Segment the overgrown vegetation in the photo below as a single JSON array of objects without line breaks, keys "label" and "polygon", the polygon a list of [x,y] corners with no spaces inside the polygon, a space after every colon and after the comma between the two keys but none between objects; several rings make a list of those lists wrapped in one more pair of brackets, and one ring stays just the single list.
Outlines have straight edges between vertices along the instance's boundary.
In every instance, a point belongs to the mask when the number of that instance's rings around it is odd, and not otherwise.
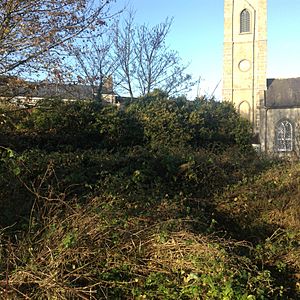
[{"label": "overgrown vegetation", "polygon": [[32,111],[1,108],[0,211],[1,232],[0,259],[0,296],[9,299],[255,299],[297,299],[300,295],[300,238],[299,179],[300,165],[268,160],[257,155],[251,148],[251,130],[248,123],[240,118],[231,105],[210,100],[200,99],[191,102],[181,98],[168,99],[165,94],[156,91],[120,110],[112,106],[103,106],[93,103],[67,103],[57,100],[46,101]]}]

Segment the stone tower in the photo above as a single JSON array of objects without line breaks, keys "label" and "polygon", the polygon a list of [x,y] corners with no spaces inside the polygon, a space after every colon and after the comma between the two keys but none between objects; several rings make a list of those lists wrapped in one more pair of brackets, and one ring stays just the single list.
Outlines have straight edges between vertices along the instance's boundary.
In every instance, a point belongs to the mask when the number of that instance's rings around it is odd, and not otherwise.
[{"label": "stone tower", "polygon": [[259,134],[260,124],[260,107],[263,103],[264,95],[266,88],[266,67],[267,45],[267,0],[224,0],[224,46],[223,69],[223,100],[232,102],[241,115],[245,117],[252,123],[254,132]]}]

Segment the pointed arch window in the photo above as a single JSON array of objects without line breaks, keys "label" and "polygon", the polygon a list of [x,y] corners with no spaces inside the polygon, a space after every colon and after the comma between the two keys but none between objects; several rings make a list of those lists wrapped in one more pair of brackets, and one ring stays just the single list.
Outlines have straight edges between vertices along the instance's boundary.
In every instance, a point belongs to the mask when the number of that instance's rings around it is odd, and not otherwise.
[{"label": "pointed arch window", "polygon": [[241,12],[240,17],[240,33],[249,33],[250,31],[250,12],[246,9],[245,9]]},{"label": "pointed arch window", "polygon": [[243,101],[239,104],[238,108],[238,112],[239,110],[240,115],[247,119],[249,121],[251,120],[250,111],[250,106],[249,102],[245,101]]},{"label": "pointed arch window", "polygon": [[280,152],[288,152],[293,150],[293,127],[292,123],[287,120],[282,120],[284,121],[279,121],[276,127],[275,132],[275,136],[276,150]]}]

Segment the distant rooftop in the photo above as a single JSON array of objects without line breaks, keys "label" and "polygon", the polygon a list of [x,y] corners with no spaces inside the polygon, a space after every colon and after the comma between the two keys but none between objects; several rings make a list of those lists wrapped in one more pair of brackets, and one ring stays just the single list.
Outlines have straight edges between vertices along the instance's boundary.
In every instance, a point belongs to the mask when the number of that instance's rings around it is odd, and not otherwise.
[{"label": "distant rooftop", "polygon": [[[42,82],[27,82],[23,80],[16,77],[10,77],[2,76],[0,79],[0,96],[5,97],[18,97],[47,98],[77,99],[79,100],[88,99],[92,99],[97,91],[97,86],[93,88],[93,87],[89,85],[77,84],[69,84]],[[110,95],[114,94],[112,82],[110,77],[107,82],[103,84],[102,90],[102,94]]]}]

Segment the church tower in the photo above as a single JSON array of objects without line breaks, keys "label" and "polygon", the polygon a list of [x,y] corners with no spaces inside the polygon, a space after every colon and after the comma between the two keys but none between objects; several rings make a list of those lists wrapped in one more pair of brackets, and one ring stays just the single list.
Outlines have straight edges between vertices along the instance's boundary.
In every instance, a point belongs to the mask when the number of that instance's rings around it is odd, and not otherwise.
[{"label": "church tower", "polygon": [[263,103],[264,95],[266,88],[266,68],[267,46],[267,0],[224,0],[224,46],[223,69],[223,100],[232,102],[241,115],[247,118],[251,123],[255,133],[259,133],[260,125],[260,107]]}]

